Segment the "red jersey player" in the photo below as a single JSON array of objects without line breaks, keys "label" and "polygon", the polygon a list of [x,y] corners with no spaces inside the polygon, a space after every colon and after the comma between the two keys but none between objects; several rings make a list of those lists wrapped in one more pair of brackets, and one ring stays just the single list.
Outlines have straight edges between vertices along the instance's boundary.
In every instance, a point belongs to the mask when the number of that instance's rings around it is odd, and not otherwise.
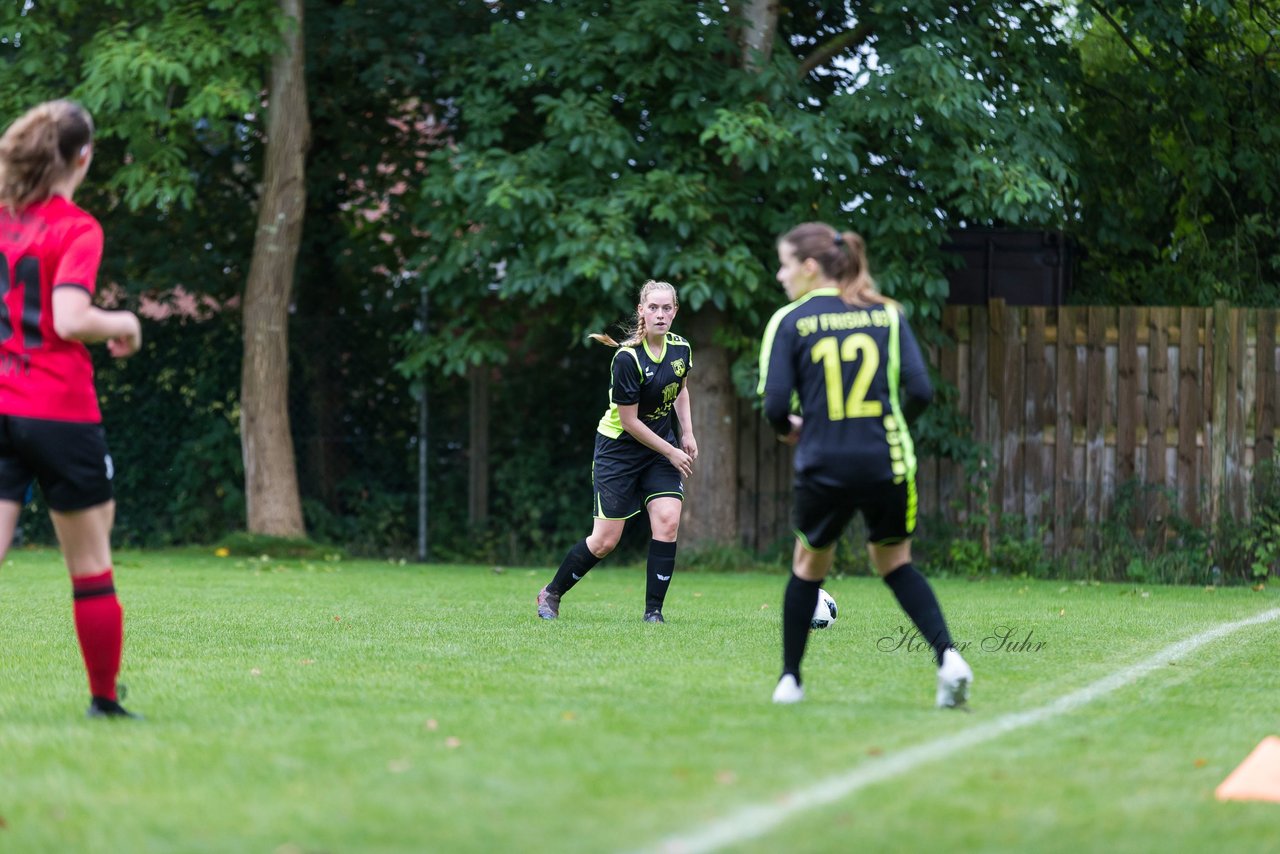
[{"label": "red jersey player", "polygon": [[92,162],[93,123],[88,113],[76,103],[63,100],[41,103],[13,122],[0,138],[0,561],[11,542],[23,503],[34,479],[41,487],[71,577],[76,631],[88,673],[91,697],[89,717],[136,717],[120,706],[117,688],[123,637],[123,614],[114,590],[110,538],[115,510],[112,463],[106,446],[87,344],[105,341],[112,356],[125,357],[138,351],[141,341],[140,323],[131,311],[107,311],[92,304],[103,241],[100,223],[70,201]]}]

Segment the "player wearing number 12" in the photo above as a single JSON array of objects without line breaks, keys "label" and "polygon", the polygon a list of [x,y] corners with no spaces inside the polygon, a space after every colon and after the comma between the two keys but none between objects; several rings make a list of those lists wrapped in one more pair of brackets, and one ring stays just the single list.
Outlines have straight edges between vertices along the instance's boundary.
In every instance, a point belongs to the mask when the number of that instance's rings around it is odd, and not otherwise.
[{"label": "player wearing number 12", "polygon": [[[785,592],[783,607],[783,670],[773,696],[774,703],[794,703],[804,698],[800,668],[820,587],[831,566],[837,540],[855,513],[862,513],[867,526],[871,561],[923,638],[932,644],[939,667],[936,702],[942,708],[963,705],[973,678],[971,670],[956,651],[932,587],[911,563],[910,540],[917,524],[916,463],[908,422],[931,402],[932,391],[922,354],[900,306],[879,293],[869,273],[864,242],[855,232],[840,232],[825,223],[804,223],[778,240],[779,279],[792,303],[776,312],[766,327],[761,349],[759,391],[764,397],[765,416],[785,443],[796,445],[793,514],[796,536],[792,574]],[[797,397],[801,415],[791,411]]]},{"label": "player wearing number 12", "polygon": [[0,561],[12,541],[22,505],[34,479],[40,484],[71,577],[74,620],[90,686],[89,717],[135,718],[119,704],[117,680],[123,642],[123,614],[114,589],[110,537],[114,516],[113,471],[104,436],[87,343],[105,342],[111,355],[122,358],[137,352],[142,341],[139,320],[131,311],[107,311],[92,304],[103,247],[103,231],[95,218],[72,202],[72,196],[87,174],[93,155],[93,123],[87,111],[73,102],[61,100],[39,104],[11,124],[0,138]]}]

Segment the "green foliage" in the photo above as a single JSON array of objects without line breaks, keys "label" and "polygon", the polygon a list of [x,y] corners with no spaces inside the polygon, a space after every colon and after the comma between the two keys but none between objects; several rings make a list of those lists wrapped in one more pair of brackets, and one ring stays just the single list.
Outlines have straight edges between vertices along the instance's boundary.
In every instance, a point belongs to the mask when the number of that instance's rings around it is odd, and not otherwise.
[{"label": "green foliage", "polygon": [[260,137],[262,68],[277,44],[280,22],[275,0],[203,3],[150,0],[139,3],[8,3],[0,17],[0,48],[0,122],[5,124],[42,99],[68,96],[82,101],[94,115],[97,127],[94,164],[75,200],[102,220],[107,241],[98,284],[167,301],[174,298],[174,288],[223,301],[238,293],[245,279],[252,245]]},{"label": "green foliage", "polygon": [[[533,563],[558,564],[568,547],[591,531],[591,457],[597,423],[608,405],[610,349],[596,344],[590,350],[566,349],[557,329],[529,329],[514,346],[511,359],[500,368],[487,368],[492,389],[502,389],[495,403],[489,434],[492,490],[489,527],[474,527],[467,517],[470,388],[463,377],[433,377],[430,387],[435,454],[432,461],[432,552],[437,558],[526,565]],[[615,563],[630,559],[642,545],[632,541],[648,523],[638,517],[627,526],[627,534],[610,560]]]},{"label": "green foliage", "polygon": [[963,466],[967,476],[974,476],[985,471],[985,461],[990,451],[974,441],[972,421],[958,407],[959,392],[955,385],[942,378],[935,370],[930,370],[934,388],[934,400],[927,410],[910,425],[910,431],[918,456],[934,457],[956,461]]},{"label": "green foliage", "polygon": [[848,526],[836,543],[831,570],[831,577],[838,578],[849,576],[875,576],[876,572],[867,550],[867,531],[865,523],[861,516],[856,516],[852,523]]},{"label": "green foliage", "polygon": [[1259,463],[1253,467],[1248,520],[1238,519],[1225,513],[1219,521],[1216,534],[1218,547],[1216,555],[1223,580],[1229,582],[1264,583],[1280,569],[1280,463],[1273,457]]},{"label": "green foliage", "polygon": [[312,138],[307,164],[307,204],[290,333],[290,400],[306,526],[315,538],[345,544],[354,554],[416,555],[418,503],[418,405],[425,388],[431,412],[428,433],[430,543],[458,526],[453,496],[465,493],[465,478],[459,490],[453,465],[466,438],[465,411],[451,407],[460,391],[446,380],[415,369],[396,371],[401,338],[421,323],[421,287],[405,270],[405,256],[418,240],[399,200],[407,181],[420,171],[422,151],[434,145],[438,127],[429,124],[424,101],[441,71],[433,61],[441,38],[462,38],[486,24],[485,4],[408,4],[391,0],[363,0],[359,3],[308,3],[306,56]]},{"label": "green foliage", "polygon": [[1212,562],[1210,533],[1182,516],[1176,511],[1176,495],[1166,487],[1130,480],[1119,485],[1109,511],[1098,527],[1095,548],[1071,555],[1063,570],[1063,577],[1106,581],[1127,580],[1146,583],[1200,583],[1207,580]]},{"label": "green foliage", "polygon": [[958,519],[958,523],[949,523],[941,512],[933,513],[921,521],[912,544],[914,561],[939,573],[974,578],[990,575],[992,571],[989,530],[995,513],[990,500],[989,448],[975,443],[961,443],[958,460],[961,464],[963,482],[968,485],[967,495],[953,497],[949,517]]},{"label": "green foliage", "polygon": [[[781,298],[772,277],[774,237],[799,219],[826,218],[864,232],[881,287],[908,304],[922,337],[931,338],[947,290],[940,244],[947,229],[964,224],[1063,226],[1087,249],[1079,298],[1111,302],[1271,304],[1277,300],[1277,83],[1268,4],[1117,2],[1079,4],[924,0],[903,9],[815,0],[781,7],[773,53],[757,70],[744,69],[734,4],[664,0],[414,4],[371,0],[307,4],[307,76],[313,94],[306,219],[291,333],[291,405],[308,529],[360,552],[409,553],[416,533],[416,397],[424,390],[430,402],[431,541],[446,555],[554,560],[588,523],[590,432],[603,403],[604,376],[582,338],[629,315],[637,286],[651,276],[677,283],[686,313],[711,305],[726,311],[714,343],[742,356],[732,366],[735,388],[750,395],[760,324]],[[102,219],[107,235],[102,290],[175,301],[174,287],[226,303],[246,278],[261,167],[262,75],[284,25],[274,0],[91,2],[10,3],[0,15],[0,121],[44,98],[71,95],[89,105],[100,125],[95,166],[76,199]],[[123,364],[96,357],[120,492],[118,535],[123,543],[211,542],[239,526],[244,504],[238,434],[239,334],[234,310],[211,320],[147,323],[147,352]],[[1147,520],[1163,531],[1158,542],[1136,537],[1121,523],[1132,504],[1100,536],[1105,556],[1062,569],[1085,577],[1202,578],[1206,538],[1176,519]],[[921,539],[934,564],[964,573],[1045,571],[1033,545],[1040,533],[1010,528],[985,506],[950,537]],[[469,467],[465,372],[475,364],[497,367],[495,398],[536,418],[495,418],[493,520],[473,530],[462,502]],[[1216,559],[1236,581],[1275,565],[1278,538],[1264,503],[1251,525],[1221,520]],[[941,383],[938,403],[913,428],[920,450],[981,467],[982,455]],[[51,536],[38,499],[24,523],[36,540]],[[807,59],[838,41],[837,58],[802,72]],[[861,546],[849,545],[840,566],[865,571]],[[418,321],[420,284],[430,291],[430,317]]]},{"label": "green foliage", "polygon": [[[93,347],[98,389],[116,470],[118,544],[208,542],[244,522],[244,504],[238,431],[239,315],[217,307],[241,288],[252,241],[257,112],[261,111],[260,65],[275,47],[280,23],[274,1],[199,3],[154,1],[138,3],[8,3],[0,37],[0,121],[6,123],[40,100],[57,97],[77,98],[93,112],[97,128],[94,166],[75,200],[102,220],[107,240],[98,286],[103,301],[140,308],[140,295],[177,311],[163,322],[144,320],[144,351],[123,363],[108,359],[102,347]],[[23,523],[34,540],[52,538],[38,497]],[[186,296],[215,298],[191,317],[181,305]]]},{"label": "green foliage", "polygon": [[928,566],[940,574],[975,579],[996,576],[1014,578],[1042,578],[1055,576],[1057,567],[1045,546],[1046,532],[1043,526],[1033,526],[1021,515],[1003,514],[989,533],[976,526],[972,516],[964,526],[949,526],[936,519],[930,520],[927,534],[912,543],[917,563]]},{"label": "green foliage", "polygon": [[[416,516],[416,408],[405,379],[394,372],[395,336],[412,325],[419,291],[397,274],[401,265],[387,235],[409,238],[401,210],[393,205],[375,224],[363,216],[415,170],[423,139],[415,106],[438,70],[420,60],[439,32],[461,37],[487,16],[482,3],[464,9],[371,0],[363,3],[308,3],[308,75],[312,93],[312,147],[308,163],[308,207],[291,328],[290,404],[307,525],[317,538],[340,539],[356,551],[405,554],[412,546]],[[89,105],[99,125],[95,163],[76,200],[103,220],[107,241],[99,286],[114,298],[122,289],[131,308],[144,296],[168,304],[182,302],[175,288],[225,305],[244,285],[253,243],[262,144],[263,74],[282,26],[275,1],[195,3],[151,1],[138,4],[16,4],[0,31],[22,35],[0,40],[0,118],[9,119],[42,98],[70,95]],[[223,308],[215,321],[145,323],[146,351],[120,365],[99,356],[99,390],[118,473],[117,541],[124,543],[210,542],[243,525],[244,505],[237,415],[241,349],[237,312]],[[39,505],[25,522],[32,539],[51,538]]]},{"label": "green foliage", "polygon": [[320,543],[339,543],[353,554],[367,556],[408,556],[414,553],[418,502],[416,494],[388,489],[370,489],[370,476],[349,478],[340,483],[330,504],[315,498],[304,498],[303,509],[306,528]]},{"label": "green foliage", "polygon": [[984,551],[980,541],[962,538],[958,538],[947,541],[946,554],[946,566],[951,570],[968,577],[979,577],[989,573],[990,561]]},{"label": "green foliage", "polygon": [[728,546],[711,544],[681,549],[678,556],[678,567],[681,572],[699,572],[722,573],[771,571],[782,574],[790,573],[789,542],[785,560],[782,549],[774,549],[763,554],[737,546]]},{"label": "green foliage", "polygon": [[205,157],[221,149],[250,150],[259,132],[257,122],[261,109],[261,68],[278,46],[281,21],[275,0],[206,3],[177,0],[146,0],[125,5],[79,2],[9,4],[0,32],[17,34],[0,45],[0,115],[6,123],[36,102],[55,97],[74,97],[93,112],[97,126],[96,174],[104,191],[134,210],[150,207],[164,211],[175,207],[192,208],[200,204],[198,185]]},{"label": "green foliage", "polygon": [[[162,321],[144,321],[144,350],[126,361],[113,360],[95,346],[96,379],[116,474],[117,517],[113,540],[119,545],[211,544],[243,527],[245,512],[239,424],[240,326],[238,313],[228,308],[203,319],[172,317]],[[293,378],[291,408],[308,531],[317,542],[339,542],[354,554],[412,554],[417,520],[416,409],[405,380],[392,371],[391,318],[384,313],[363,313],[334,324],[296,319],[291,332]],[[22,518],[27,541],[54,542],[39,491]],[[369,345],[345,353],[332,345],[335,326]],[[317,357],[326,346],[338,350],[340,367],[322,383],[314,374],[334,356]],[[442,430],[438,446],[446,446],[454,437]],[[350,381],[359,376],[377,377],[368,383]]]},{"label": "green foliage", "polygon": [[938,518],[929,519],[926,534],[913,542],[913,550],[917,561],[941,574],[976,579],[995,576],[1015,578],[1045,578],[1057,576],[1061,569],[1046,549],[1046,528],[1030,524],[1022,515],[1004,514],[988,533],[978,526],[973,515],[961,526],[949,526]]},{"label": "green foliage", "polygon": [[[427,236],[416,259],[440,315],[458,333],[441,336],[435,326],[406,337],[405,369],[416,373],[431,365],[455,372],[479,361],[503,361],[500,342],[531,307],[553,301],[574,330],[597,330],[627,312],[640,282],[652,277],[675,282],[687,311],[709,304],[727,310],[738,341],[750,341],[779,298],[772,279],[774,239],[795,222],[817,218],[846,223],[867,233],[886,289],[934,317],[946,291],[939,245],[948,223],[1052,221],[1066,172],[1055,79],[1069,52],[1054,30],[1052,9],[986,2],[970,14],[943,3],[916,4],[909,18],[876,9],[856,13],[876,28],[876,43],[852,40],[841,61],[801,74],[801,61],[828,41],[846,35],[844,6],[812,2],[783,10],[771,60],[758,71],[742,68],[737,22],[723,4],[661,0],[613,4],[592,0],[568,0],[557,4],[494,5],[487,32],[443,41],[437,63],[445,71],[432,92],[454,144],[433,150],[418,186],[415,220]],[[1017,6],[1017,24],[999,13]]]},{"label": "green foliage", "polygon": [[[298,297],[298,309],[290,328],[290,405],[305,523],[310,536],[322,541],[343,543],[353,554],[406,555],[416,552],[418,492],[418,403],[408,380],[394,371],[396,333],[413,322],[414,312],[402,310],[398,291],[380,292],[371,288],[363,294],[366,305],[356,303],[361,294],[334,292],[330,305],[317,304],[327,289],[318,281]],[[344,284],[345,263],[334,263],[334,278]],[[433,441],[442,419],[432,418],[428,428]],[[434,476],[435,460],[428,460]]]},{"label": "green foliage", "polygon": [[1045,547],[1047,530],[1045,525],[1033,526],[1024,516],[1013,514],[1003,514],[992,542],[991,566],[993,572],[1006,574],[1015,578],[1039,578],[1052,577],[1057,567]]},{"label": "green foliage", "polygon": [[1275,3],[1218,2],[1190,4],[1116,1],[1081,4],[1081,52],[1083,79],[1070,116],[1071,133],[1084,156],[1077,160],[1078,188],[1074,230],[1086,253],[1077,298],[1084,301],[1118,304],[1207,305],[1221,299],[1240,305],[1273,305],[1280,296],[1280,260],[1277,204],[1280,200],[1280,119],[1272,107],[1280,93],[1280,48],[1275,43]]},{"label": "green foliage", "polygon": [[[722,4],[645,0],[624,4],[571,0],[557,4],[494,5],[487,29],[440,41],[430,93],[451,145],[430,148],[414,195],[400,199],[422,236],[421,252],[406,261],[430,291],[431,320],[403,334],[402,374],[439,390],[477,364],[499,365],[511,390],[517,358],[540,376],[538,413],[570,394],[568,384],[551,387],[570,346],[630,314],[638,284],[651,277],[676,283],[685,313],[711,305],[726,312],[714,342],[741,356],[732,367],[736,387],[751,395],[759,327],[781,299],[772,276],[776,235],[803,219],[843,221],[869,235],[876,270],[887,291],[912,304],[925,335],[947,292],[939,243],[954,223],[1052,222],[1068,175],[1056,104],[1067,47],[1053,29],[1052,9],[984,2],[973,15],[943,3],[923,4],[907,19],[883,10],[862,10],[877,32],[875,44],[853,41],[840,62],[801,74],[804,57],[846,33],[847,16],[827,3],[798,4],[782,13],[772,59],[757,72],[742,68],[737,25]],[[563,434],[542,445],[526,430],[515,453],[498,451],[509,439],[493,436],[494,512],[507,523],[498,530],[474,530],[456,502],[435,512],[448,516],[432,550],[502,563],[516,553],[557,559],[585,522],[586,477],[566,489],[547,489],[564,478]],[[969,454],[966,425],[938,407],[921,422],[922,450]],[[456,495],[467,486],[461,460],[451,455],[448,471],[432,475],[435,489]],[[521,347],[528,324],[560,327],[561,337],[536,352]],[[840,559],[836,571],[867,571],[860,544]],[[995,13],[1018,6],[1017,22]]]},{"label": "green foliage", "polygon": [[[921,525],[921,536],[912,542],[917,562],[946,574],[977,578],[995,575],[1020,578],[1053,578],[1088,581],[1131,581],[1145,583],[1202,583],[1210,578],[1212,544],[1209,533],[1174,511],[1176,496],[1168,489],[1133,480],[1120,485],[1107,515],[1082,545],[1058,557],[1049,552],[1047,525],[1033,525],[1021,514],[1000,514],[990,505],[988,469],[981,455],[967,465],[965,478],[977,500],[953,509],[963,512],[961,524],[949,524],[938,516],[932,516]],[[1240,541],[1240,532],[1225,535],[1219,531],[1218,542]]]},{"label": "green foliage", "polygon": [[243,470],[238,434],[239,322],[234,313],[222,313],[204,321],[176,319],[144,325],[143,351],[126,360],[113,360],[100,348],[94,348],[97,385],[116,473],[117,514],[114,540],[120,544],[151,546],[178,543],[207,543],[244,524]]}]

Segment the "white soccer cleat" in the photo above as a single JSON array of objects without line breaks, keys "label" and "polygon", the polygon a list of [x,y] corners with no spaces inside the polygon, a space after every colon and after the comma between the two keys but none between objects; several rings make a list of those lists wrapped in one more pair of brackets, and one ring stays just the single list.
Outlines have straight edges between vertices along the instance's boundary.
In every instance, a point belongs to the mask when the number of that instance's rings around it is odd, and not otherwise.
[{"label": "white soccer cleat", "polygon": [[804,699],[804,691],[801,685],[797,682],[796,677],[790,674],[784,674],[779,681],[772,696],[772,702],[776,704],[794,704]]},{"label": "white soccer cleat", "polygon": [[936,705],[940,708],[960,708],[966,703],[973,680],[973,671],[955,649],[949,648],[944,651],[941,665],[938,669],[937,682]]}]

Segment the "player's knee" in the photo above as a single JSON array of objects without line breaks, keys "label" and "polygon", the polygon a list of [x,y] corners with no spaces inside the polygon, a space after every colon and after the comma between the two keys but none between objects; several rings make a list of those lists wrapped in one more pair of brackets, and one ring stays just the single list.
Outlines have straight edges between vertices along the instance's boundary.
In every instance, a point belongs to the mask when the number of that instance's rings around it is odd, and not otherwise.
[{"label": "player's knee", "polygon": [[679,524],[679,516],[669,519],[661,519],[651,520],[651,532],[654,539],[671,542],[677,539]]},{"label": "player's knee", "polygon": [[589,550],[596,558],[602,559],[612,552],[616,547],[620,539],[618,535],[593,535],[587,538],[586,543]]},{"label": "player's knee", "polygon": [[681,508],[678,504],[673,508],[668,507],[658,508],[650,507],[650,526],[653,537],[660,540],[669,541],[676,541],[681,515]]},{"label": "player's knee", "polygon": [[898,542],[878,543],[869,543],[867,549],[872,563],[881,579],[885,577],[902,566],[911,562],[911,543],[909,538]]}]

